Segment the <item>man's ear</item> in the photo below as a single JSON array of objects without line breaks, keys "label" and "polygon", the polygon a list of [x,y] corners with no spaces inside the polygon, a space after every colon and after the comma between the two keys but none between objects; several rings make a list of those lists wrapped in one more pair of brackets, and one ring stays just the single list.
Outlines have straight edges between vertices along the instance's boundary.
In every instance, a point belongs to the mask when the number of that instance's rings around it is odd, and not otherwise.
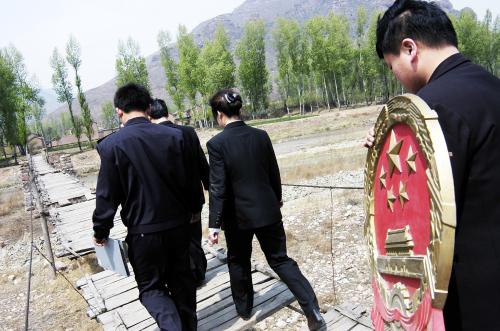
[{"label": "man's ear", "polygon": [[413,62],[417,55],[418,51],[418,46],[416,42],[413,39],[409,38],[405,38],[401,43],[401,47],[400,52],[406,56],[408,56],[411,58],[411,62]]},{"label": "man's ear", "polygon": [[115,109],[116,114],[121,118],[123,115],[124,111],[117,107]]}]

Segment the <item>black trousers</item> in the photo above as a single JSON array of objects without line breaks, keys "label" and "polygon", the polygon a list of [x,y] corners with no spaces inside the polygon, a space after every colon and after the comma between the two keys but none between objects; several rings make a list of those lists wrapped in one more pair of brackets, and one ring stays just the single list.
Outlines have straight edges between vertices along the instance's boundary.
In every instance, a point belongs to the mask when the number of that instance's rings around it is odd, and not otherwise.
[{"label": "black trousers", "polygon": [[144,234],[128,234],[127,239],[129,260],[133,268],[139,291],[139,299],[157,323],[160,330],[196,330],[197,326],[196,305],[196,288],[189,264],[188,248],[190,240],[189,225],[176,228],[156,233]]},{"label": "black trousers", "polygon": [[207,261],[203,249],[201,245],[202,233],[202,225],[200,220],[199,222],[191,223],[190,226],[190,235],[191,237],[189,246],[190,266],[192,272],[195,280],[196,284],[199,285],[205,280],[205,275],[207,267]]},{"label": "black trousers", "polygon": [[308,315],[315,309],[319,309],[317,298],[308,280],[304,277],[295,261],[287,256],[286,243],[286,237],[283,226],[283,223],[280,221],[272,225],[260,228],[249,230],[240,230],[235,225],[226,226],[225,233],[228,251],[228,263],[232,295],[238,313],[245,315],[250,315],[253,305],[253,288],[251,272],[251,264],[252,242],[253,236],[256,236],[270,266],[287,286],[294,295],[299,303],[305,314]]}]

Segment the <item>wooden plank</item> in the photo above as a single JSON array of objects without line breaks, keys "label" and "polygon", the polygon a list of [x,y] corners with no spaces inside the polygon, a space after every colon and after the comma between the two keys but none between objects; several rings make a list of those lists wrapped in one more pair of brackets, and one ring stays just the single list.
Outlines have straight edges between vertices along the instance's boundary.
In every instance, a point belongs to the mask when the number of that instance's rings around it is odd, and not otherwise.
[{"label": "wooden plank", "polygon": [[[327,325],[329,327],[335,323],[344,316],[337,311],[333,309],[329,311],[323,316]],[[306,329],[307,331],[307,326]]]},{"label": "wooden plank", "polygon": [[119,313],[119,312],[113,312],[114,322],[111,330],[116,331],[126,331],[127,329],[124,322]]},{"label": "wooden plank", "polygon": [[[206,300],[200,302],[200,296],[197,295],[199,320],[213,313],[227,307],[234,306],[229,287],[227,287],[224,293],[216,292],[213,296],[209,297],[210,302]],[[137,295],[133,301],[115,309],[113,311],[118,310],[124,321],[127,327],[140,323],[150,316],[148,313],[137,300]],[[263,291],[267,287],[273,287],[278,281],[274,279],[270,279],[265,275],[256,273],[254,278],[256,282],[260,282],[255,286],[255,290],[259,292]],[[110,312],[110,300],[105,298],[105,302],[108,309]],[[268,279],[268,282],[262,282],[263,279]]]},{"label": "wooden plank", "polygon": [[100,296],[93,282],[90,277],[87,277],[87,284],[88,288],[93,294],[94,303],[92,305],[94,309],[92,309],[95,314],[99,314],[106,311],[106,307],[105,306],[104,301]]},{"label": "wooden plank", "polygon": [[211,270],[207,272],[206,271],[205,277],[207,281],[208,281],[213,278],[214,278],[218,275],[229,272],[228,271],[227,263]]},{"label": "wooden plank", "polygon": [[[133,314],[141,310],[145,310],[145,309],[139,301],[140,300],[136,300],[124,306],[114,310],[110,311],[109,311],[98,316],[97,317],[97,321],[103,324],[106,324],[113,323],[115,317],[114,316],[114,312],[119,312],[120,316],[126,316],[127,315]],[[120,318],[125,325],[125,321],[123,321],[122,317],[120,317]]]},{"label": "wooden plank", "polygon": [[[232,297],[230,287],[217,293],[208,299],[198,303],[198,317],[200,320],[206,318],[206,317],[215,313],[219,310],[235,304]],[[275,279],[271,279],[267,282],[258,284],[257,286],[254,286],[254,290],[257,294],[267,288],[275,285],[279,281]]]},{"label": "wooden plank", "polygon": [[374,329],[372,328],[366,327],[365,325],[361,324],[357,324],[357,325],[353,327],[353,328],[349,330],[352,331],[370,331]]},{"label": "wooden plank", "polygon": [[204,245],[203,247],[204,251],[208,252],[215,256],[218,259],[224,262],[225,264],[227,261],[227,256],[224,249],[221,247],[217,248],[217,249],[209,245]]},{"label": "wooden plank", "polygon": [[209,261],[207,261],[207,271],[209,271],[214,269],[224,264],[224,262],[216,258],[213,258]]},{"label": "wooden plank", "polygon": [[128,331],[142,331],[152,326],[156,328],[157,326],[156,322],[155,321],[151,316],[150,318],[128,328]]},{"label": "wooden plank", "polygon": [[228,321],[225,323],[214,328],[214,330],[226,330],[230,331],[243,330],[250,328],[251,326],[264,319],[281,309],[295,300],[293,295],[288,289],[271,298],[262,304],[254,308],[253,312],[253,316],[248,320],[244,320],[238,317]]},{"label": "wooden plank", "polygon": [[139,293],[138,289],[136,287],[134,288],[129,290],[114,296],[114,297],[109,298],[105,301],[105,305],[107,310],[112,310],[119,307],[138,299]]},{"label": "wooden plank", "polygon": [[[198,326],[199,330],[210,330],[216,328],[216,327],[234,319],[238,316],[235,309],[234,305],[231,305],[205,318],[198,321]],[[284,291],[289,291],[285,284],[280,283],[275,286],[272,286],[263,290],[263,291],[254,295],[254,309],[259,305]]]},{"label": "wooden plank", "polygon": [[86,275],[86,276],[81,278],[76,282],[76,286],[79,287],[83,286],[87,284],[87,276],[95,282],[100,279],[108,277],[116,273],[106,270],[96,274],[90,275]]},{"label": "wooden plank", "polygon": [[343,317],[341,318],[334,323],[328,326],[329,329],[333,330],[344,331],[348,331],[358,323],[350,318],[345,316],[341,316]]},{"label": "wooden plank", "polygon": [[361,305],[357,304],[341,304],[343,305],[336,306],[335,309],[344,315],[347,316],[361,324],[362,324],[367,327],[372,327],[372,323],[368,315],[370,315],[369,314],[365,308]]},{"label": "wooden plank", "polygon": [[160,329],[155,325],[148,327],[143,330],[145,331],[160,331]]}]

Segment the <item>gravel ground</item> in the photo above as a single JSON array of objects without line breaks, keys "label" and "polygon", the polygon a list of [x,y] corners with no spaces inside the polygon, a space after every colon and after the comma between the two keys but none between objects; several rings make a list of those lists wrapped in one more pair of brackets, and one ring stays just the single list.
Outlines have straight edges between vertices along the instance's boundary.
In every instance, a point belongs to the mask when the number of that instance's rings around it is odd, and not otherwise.
[{"label": "gravel ground", "polygon": [[[282,210],[284,227],[287,234],[287,245],[289,256],[296,260],[301,270],[313,287],[318,297],[322,311],[326,312],[336,304],[348,303],[359,303],[366,308],[370,307],[372,300],[367,253],[363,235],[364,213],[362,200],[364,190],[333,190],[331,196],[329,189],[304,188],[299,187],[283,187],[284,206]],[[286,307],[255,326],[254,330],[297,330],[306,324],[304,316]],[[296,184],[324,186],[342,186],[363,187],[363,171],[360,169],[355,171],[346,171],[301,182]],[[258,242],[254,239],[253,258],[262,264],[266,264],[264,256],[260,249]],[[203,221],[207,223],[208,215],[207,208],[204,208],[202,215]],[[300,308],[295,302],[294,307]]]}]

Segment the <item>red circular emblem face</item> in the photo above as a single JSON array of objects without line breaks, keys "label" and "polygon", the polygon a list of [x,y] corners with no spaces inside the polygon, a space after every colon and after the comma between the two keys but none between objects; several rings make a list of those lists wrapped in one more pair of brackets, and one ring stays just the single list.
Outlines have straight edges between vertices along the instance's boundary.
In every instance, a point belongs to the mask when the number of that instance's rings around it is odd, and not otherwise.
[{"label": "red circular emblem face", "polygon": [[[405,124],[396,124],[386,139],[379,158],[375,175],[376,176],[374,197],[375,209],[375,225],[377,250],[379,255],[387,255],[386,243],[388,232],[400,229],[412,239],[412,243],[400,243],[405,247],[398,247],[398,252],[402,253],[406,250],[416,255],[425,255],[430,242],[430,205],[426,171],[427,165],[419,146],[415,135],[409,126]],[[392,250],[389,246],[389,255]]]},{"label": "red circular emblem face", "polygon": [[383,330],[389,326],[393,329],[418,330],[444,330],[442,311],[445,299],[453,249],[454,222],[444,220],[445,216],[454,217],[454,196],[442,187],[440,182],[450,183],[451,171],[443,136],[437,123],[437,116],[418,97],[405,95],[391,100],[377,119],[375,148],[368,153],[366,173],[367,222],[365,229],[370,251],[370,261],[372,265],[372,283],[374,291],[374,306],[372,312],[372,319],[377,330]]},{"label": "red circular emblem face", "polygon": [[[374,197],[376,246],[380,256],[400,256],[425,255],[429,245],[430,231],[430,211],[426,172],[427,166],[419,147],[415,135],[409,126],[405,124],[397,124],[392,129],[386,140],[382,149],[377,167]],[[400,283],[404,284],[411,297],[420,286],[420,279],[381,274],[390,286]]]}]

